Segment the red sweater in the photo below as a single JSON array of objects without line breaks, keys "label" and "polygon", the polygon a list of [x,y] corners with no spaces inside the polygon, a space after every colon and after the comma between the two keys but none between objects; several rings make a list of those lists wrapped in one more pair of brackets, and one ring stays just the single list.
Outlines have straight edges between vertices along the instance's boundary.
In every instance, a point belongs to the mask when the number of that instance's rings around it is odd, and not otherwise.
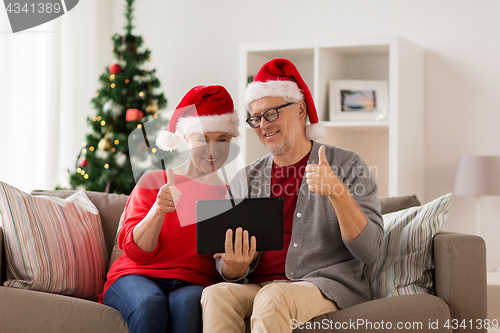
[{"label": "red sweater", "polygon": [[103,292],[99,298],[100,303],[106,290],[119,278],[126,275],[139,274],[153,278],[178,279],[197,285],[208,286],[220,281],[220,276],[216,270],[214,260],[211,254],[199,255],[196,251],[196,227],[195,202],[199,200],[224,199],[226,194],[226,186],[205,185],[179,175],[175,175],[175,184],[182,194],[174,212],[166,214],[159,238],[157,246],[153,251],[147,252],[138,247],[133,239],[133,229],[147,214],[154,203],[160,188],[166,183],[166,171],[154,171],[143,176],[132,192],[126,205],[123,226],[118,239],[118,245],[124,252],[113,264],[109,270]]},{"label": "red sweater", "polygon": [[308,153],[304,158],[295,164],[288,166],[281,167],[273,163],[272,177],[271,182],[271,197],[284,197],[284,246],[282,250],[278,251],[263,251],[258,265],[254,272],[250,274],[249,279],[251,283],[258,283],[275,280],[287,280],[285,272],[285,266],[286,258],[291,239],[293,223],[293,219],[301,183],[304,175],[309,155]]}]

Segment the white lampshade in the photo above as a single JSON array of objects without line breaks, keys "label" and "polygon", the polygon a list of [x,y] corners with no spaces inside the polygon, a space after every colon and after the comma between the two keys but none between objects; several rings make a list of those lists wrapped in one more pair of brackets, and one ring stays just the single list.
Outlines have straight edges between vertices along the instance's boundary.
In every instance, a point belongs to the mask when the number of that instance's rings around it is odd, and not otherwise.
[{"label": "white lampshade", "polygon": [[480,156],[464,155],[459,157],[456,169],[454,188],[454,195],[460,195],[482,196],[487,195],[500,195],[500,156]]}]

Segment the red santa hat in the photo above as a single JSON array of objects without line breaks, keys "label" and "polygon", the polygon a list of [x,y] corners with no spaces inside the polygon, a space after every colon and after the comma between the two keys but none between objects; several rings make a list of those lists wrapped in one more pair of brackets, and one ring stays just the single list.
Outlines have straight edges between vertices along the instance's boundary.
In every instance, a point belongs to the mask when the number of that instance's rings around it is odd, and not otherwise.
[{"label": "red santa hat", "polygon": [[238,116],[234,109],[233,101],[230,95],[224,87],[216,85],[210,86],[197,86],[191,89],[184,97],[179,104],[171,117],[167,131],[162,131],[158,136],[156,140],[157,146],[164,150],[170,150],[175,149],[178,145],[182,136],[196,133],[217,132],[226,132],[234,137],[239,136],[238,128],[239,120]]},{"label": "red santa hat", "polygon": [[306,137],[311,140],[319,139],[326,136],[326,131],[323,124],[319,123],[318,117],[312,96],[306,84],[298,71],[291,61],[283,58],[277,58],[268,62],[262,67],[254,78],[254,81],[247,86],[244,97],[244,103],[247,110],[252,102],[264,97],[278,97],[289,98],[297,100],[305,100],[308,115],[310,123],[306,128]]}]

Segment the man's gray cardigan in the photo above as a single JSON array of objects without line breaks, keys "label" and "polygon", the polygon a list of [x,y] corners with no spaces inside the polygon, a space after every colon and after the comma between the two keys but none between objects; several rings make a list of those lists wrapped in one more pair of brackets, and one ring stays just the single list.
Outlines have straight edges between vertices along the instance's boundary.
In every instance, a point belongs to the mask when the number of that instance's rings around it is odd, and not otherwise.
[{"label": "man's gray cardigan", "polygon": [[[332,169],[348,188],[367,218],[367,226],[355,240],[347,241],[342,237],[334,208],[327,196],[321,196],[311,192],[304,177],[301,184],[294,214],[291,240],[286,259],[285,272],[288,279],[293,281],[304,280],[315,284],[327,298],[334,301],[339,308],[345,308],[370,300],[369,282],[363,271],[364,264],[373,261],[379,252],[383,235],[383,224],[375,179],[363,159],[357,153],[336,147],[325,145],[326,157]],[[244,169],[239,171],[230,185],[231,194],[236,198],[270,197],[273,155],[268,155],[252,163]],[[318,164],[318,149],[323,144],[313,141],[312,149],[307,164]],[[253,271],[258,263],[257,259],[246,273]],[[222,261],[218,260],[217,267],[221,271]]]}]

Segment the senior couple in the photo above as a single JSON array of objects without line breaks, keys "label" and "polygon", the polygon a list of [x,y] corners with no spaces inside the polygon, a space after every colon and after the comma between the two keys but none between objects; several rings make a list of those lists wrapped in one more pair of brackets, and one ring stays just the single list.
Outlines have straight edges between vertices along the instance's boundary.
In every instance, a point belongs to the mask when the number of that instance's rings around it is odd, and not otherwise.
[{"label": "senior couple", "polygon": [[[251,116],[246,120],[270,153],[239,171],[229,185],[230,192],[236,197],[284,197],[284,248],[280,251],[256,252],[257,239],[240,228],[235,230],[235,240],[233,245],[233,230],[226,231],[225,254],[198,255],[196,249],[195,201],[226,198],[228,186],[217,174],[227,159],[230,140],[238,135],[238,119],[229,93],[222,86],[199,86],[190,90],[174,112],[167,130],[162,132],[157,139],[158,146],[166,150],[173,149],[184,139],[191,150],[187,161],[174,169],[150,172],[141,178],[129,198],[119,239],[119,245],[124,251],[111,267],[101,300],[105,304],[118,309],[127,323],[130,332],[193,332],[226,333],[245,332],[245,319],[250,318],[252,332],[291,332],[291,321],[305,322],[319,315],[352,306],[369,300],[370,294],[367,278],[363,272],[363,265],[374,260],[382,239],[382,224],[376,183],[363,159],[357,153],[316,142],[326,132],[319,122],[310,91],[293,64],[285,59],[273,59],[262,67],[245,92],[244,103]],[[336,175],[332,170],[346,171]]]}]

